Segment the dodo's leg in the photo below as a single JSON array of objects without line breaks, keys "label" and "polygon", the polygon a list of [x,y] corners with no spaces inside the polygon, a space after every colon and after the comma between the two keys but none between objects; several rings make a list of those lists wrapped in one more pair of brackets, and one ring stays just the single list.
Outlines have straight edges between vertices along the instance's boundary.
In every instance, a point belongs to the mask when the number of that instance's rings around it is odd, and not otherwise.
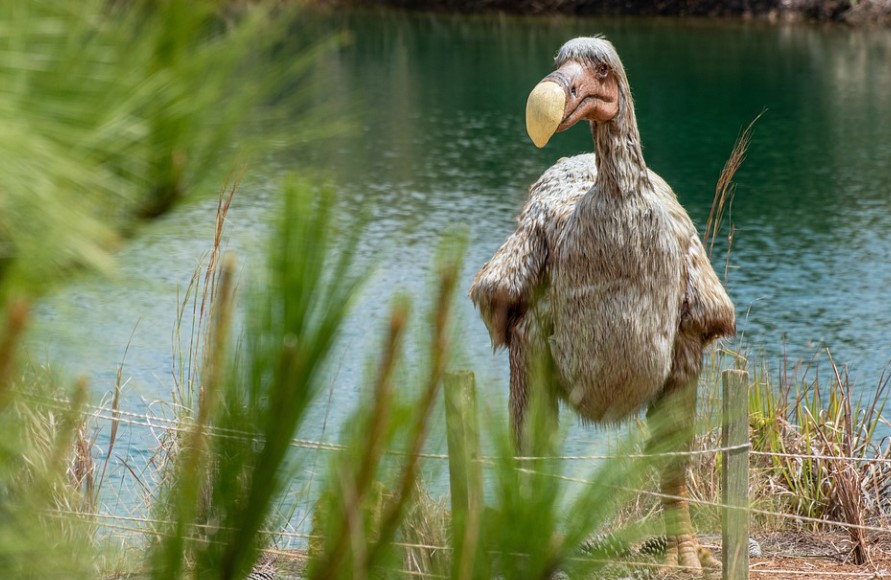
[{"label": "dodo's leg", "polygon": [[[719,568],[720,564],[709,551],[700,545],[692,525],[687,498],[688,494],[686,475],[689,457],[669,455],[657,460],[660,472],[664,523],[667,539],[665,562],[667,566],[682,566],[690,570],[698,570],[702,568]],[[648,448],[649,453],[687,451],[691,449],[695,431],[696,413],[697,382],[695,379],[684,384],[667,383],[662,395],[653,403],[647,413],[647,417],[651,432]]]},{"label": "dodo's leg", "polygon": [[540,443],[549,441],[550,437],[555,433],[558,413],[558,402],[556,394],[556,375],[544,335],[540,327],[530,313],[516,325],[512,331],[512,339],[509,345],[510,381],[509,401],[511,426],[516,452],[521,455],[534,455],[538,453]]},{"label": "dodo's leg", "polygon": [[516,336],[508,348],[509,354],[510,377],[509,394],[509,403],[511,428],[516,450],[521,454],[524,426],[529,401],[528,384],[528,358],[524,342],[516,340]]}]

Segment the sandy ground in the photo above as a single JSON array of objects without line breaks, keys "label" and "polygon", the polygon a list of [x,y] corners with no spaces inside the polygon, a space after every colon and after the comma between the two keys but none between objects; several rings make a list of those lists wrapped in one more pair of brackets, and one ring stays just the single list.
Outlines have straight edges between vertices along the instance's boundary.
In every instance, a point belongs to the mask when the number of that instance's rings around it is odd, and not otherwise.
[{"label": "sandy ground", "polygon": [[872,533],[870,548],[871,564],[854,565],[850,556],[850,542],[845,533],[778,532],[769,534],[753,535],[762,547],[762,557],[750,559],[749,577],[754,580],[768,578],[775,580],[800,580],[807,577],[813,580],[847,578],[891,578],[891,533],[880,537]]},{"label": "sandy ground", "polygon": [[[762,557],[750,559],[749,578],[753,580],[769,578],[773,580],[830,580],[847,578],[854,579],[891,579],[891,529],[885,536],[870,535],[870,550],[871,564],[854,565],[850,557],[850,543],[845,533],[789,532],[779,532],[767,534],[753,534],[754,539],[759,542],[762,550]],[[299,578],[306,553],[293,553],[291,558],[278,559],[278,578]],[[700,539],[706,547],[711,548],[716,557],[720,558],[720,536],[702,535]],[[670,574],[664,580],[690,580],[691,576],[683,574]],[[720,579],[722,574],[718,573],[706,577]]]}]

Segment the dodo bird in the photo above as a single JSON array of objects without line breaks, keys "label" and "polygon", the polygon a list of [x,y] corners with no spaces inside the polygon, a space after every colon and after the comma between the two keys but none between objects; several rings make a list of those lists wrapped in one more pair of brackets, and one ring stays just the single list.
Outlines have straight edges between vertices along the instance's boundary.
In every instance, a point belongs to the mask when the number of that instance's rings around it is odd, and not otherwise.
[{"label": "dodo bird", "polygon": [[[735,334],[735,310],[711,265],[693,223],[666,182],[645,166],[632,97],[624,68],[613,45],[601,36],[571,39],[557,53],[554,69],[529,94],[526,112],[527,132],[536,146],[543,148],[552,135],[586,119],[590,124],[596,153],[560,159],[533,184],[515,230],[477,274],[469,293],[487,327],[495,348],[507,347],[509,354],[511,423],[518,445],[523,446],[524,420],[535,383],[530,376],[534,356],[543,355],[554,370],[545,398],[555,413],[559,398],[587,421],[616,422],[647,407],[647,418],[666,417],[651,423],[651,442],[676,440],[680,449],[690,448],[696,405],[696,388],[705,346],[716,338]],[[668,548],[665,562],[696,569],[720,565],[699,545],[689,516],[684,456],[674,456],[661,466],[661,487]]]}]

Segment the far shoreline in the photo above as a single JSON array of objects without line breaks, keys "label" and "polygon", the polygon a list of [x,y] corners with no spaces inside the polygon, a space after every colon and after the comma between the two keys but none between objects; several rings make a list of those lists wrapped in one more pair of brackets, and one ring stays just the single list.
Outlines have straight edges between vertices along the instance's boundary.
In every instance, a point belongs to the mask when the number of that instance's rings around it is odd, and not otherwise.
[{"label": "far shoreline", "polygon": [[370,0],[314,0],[316,6],[368,8],[389,8],[415,12],[429,11],[458,14],[505,14],[516,15],[596,17],[661,17],[755,21],[775,23],[828,23],[860,27],[891,27],[891,0],[649,0],[644,2],[627,0]]}]

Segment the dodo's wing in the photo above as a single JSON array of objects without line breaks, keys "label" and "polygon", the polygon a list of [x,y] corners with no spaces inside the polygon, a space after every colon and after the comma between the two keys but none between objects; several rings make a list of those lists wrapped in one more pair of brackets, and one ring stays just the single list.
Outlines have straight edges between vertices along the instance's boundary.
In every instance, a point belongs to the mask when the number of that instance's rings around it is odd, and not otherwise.
[{"label": "dodo's wing", "polygon": [[723,336],[732,336],[736,330],[735,311],[731,301],[713,268],[704,249],[698,234],[694,233],[689,239],[686,254],[687,289],[684,308],[681,319],[681,331],[692,331],[699,335],[704,342]]},{"label": "dodo's wing", "polygon": [[711,264],[698,233],[689,216],[677,199],[674,193],[656,173],[649,172],[650,178],[662,196],[663,205],[667,209],[677,238],[685,258],[684,276],[685,290],[680,323],[680,330],[685,333],[697,335],[704,343],[719,337],[734,335],[736,326],[735,311],[733,305]]},{"label": "dodo's wing", "polygon": [[510,330],[527,311],[531,303],[534,292],[541,282],[545,265],[549,257],[549,249],[543,233],[536,223],[525,223],[521,220],[516,231],[510,235],[490,260],[485,263],[475,277],[469,292],[470,298],[478,308],[489,333],[494,348],[504,347],[510,344]]},{"label": "dodo's wing", "polygon": [[593,186],[596,179],[596,167],[593,153],[560,160],[545,172],[530,189],[529,197],[517,220],[517,228],[497,250],[491,259],[485,263],[476,275],[469,293],[487,327],[494,347],[499,348],[510,344],[511,330],[526,313],[540,292],[546,292],[549,261],[554,244],[579,200]]}]

